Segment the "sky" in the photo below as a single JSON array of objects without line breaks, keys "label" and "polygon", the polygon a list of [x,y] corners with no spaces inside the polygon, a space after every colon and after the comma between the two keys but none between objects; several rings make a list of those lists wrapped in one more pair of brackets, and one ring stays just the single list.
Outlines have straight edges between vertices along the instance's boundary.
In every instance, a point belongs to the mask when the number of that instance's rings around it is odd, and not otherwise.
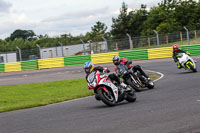
[{"label": "sky", "polygon": [[44,35],[46,34],[52,37],[58,36],[62,34],[71,34],[75,36],[86,33],[91,31],[91,27],[95,25],[97,21],[107,24],[106,25],[110,30],[112,23],[112,18],[116,18],[119,14],[119,11],[124,1],[128,6],[129,10],[135,9],[139,9],[142,4],[146,4],[148,9],[153,6],[157,6],[161,0],[0,0],[0,39],[4,39],[12,34],[16,29],[29,30],[33,30],[37,36],[41,34]]}]

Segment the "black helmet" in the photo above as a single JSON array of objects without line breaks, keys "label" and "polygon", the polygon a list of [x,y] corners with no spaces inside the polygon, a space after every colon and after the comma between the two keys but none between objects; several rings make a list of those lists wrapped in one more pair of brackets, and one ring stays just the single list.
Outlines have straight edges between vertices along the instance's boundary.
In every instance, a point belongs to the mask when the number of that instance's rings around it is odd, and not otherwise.
[{"label": "black helmet", "polygon": [[93,71],[94,67],[94,64],[90,61],[86,62],[85,61],[84,67],[86,74],[88,74]]},{"label": "black helmet", "polygon": [[120,63],[120,57],[117,55],[116,54],[113,58],[113,61],[114,65],[119,65]]}]

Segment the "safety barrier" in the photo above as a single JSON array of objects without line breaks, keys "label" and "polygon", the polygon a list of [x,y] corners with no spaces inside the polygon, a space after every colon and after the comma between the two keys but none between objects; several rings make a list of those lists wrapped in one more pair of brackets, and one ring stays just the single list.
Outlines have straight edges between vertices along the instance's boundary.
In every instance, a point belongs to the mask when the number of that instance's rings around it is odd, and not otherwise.
[{"label": "safety barrier", "polygon": [[5,63],[4,66],[4,71],[7,72],[17,71],[21,71],[21,62],[16,62],[12,63]]},{"label": "safety barrier", "polygon": [[137,50],[127,51],[119,52],[119,56],[122,58],[126,58],[132,60],[143,60],[148,59],[148,52],[145,48],[145,50]]},{"label": "safety barrier", "polygon": [[4,72],[4,64],[0,64],[0,72]]},{"label": "safety barrier", "polygon": [[[25,70],[32,70],[50,68],[60,67],[78,65],[83,65],[86,61],[91,61],[95,64],[104,63],[111,63],[114,55],[118,55],[122,58],[127,58],[131,60],[143,60],[148,59],[167,58],[172,57],[172,47],[167,47],[163,48],[157,48],[151,49],[135,50],[119,52],[108,53],[96,54],[80,56],[61,57],[57,58],[42,59],[36,60],[19,62],[9,63],[0,64],[0,72],[22,71]],[[200,55],[200,46],[199,44],[197,45],[181,46],[181,49],[187,51],[192,55]]]},{"label": "safety barrier", "polygon": [[91,60],[94,64],[105,63],[111,63],[112,61],[113,56],[115,55],[119,55],[119,52],[114,52],[110,53],[106,53],[100,54],[95,54],[91,55]]},{"label": "safety barrier", "polygon": [[148,49],[148,59],[154,59],[163,58],[167,58],[172,57],[172,47],[166,47],[164,48],[160,48]]},{"label": "safety barrier", "polygon": [[190,55],[200,55],[200,45],[190,45],[192,46],[188,45],[190,46],[182,46],[181,49],[186,51],[190,53]]},{"label": "safety barrier", "polygon": [[38,67],[37,62],[37,60],[33,60],[29,61],[22,61],[21,63],[21,67],[22,71],[27,70],[37,70],[38,69],[37,65]]},{"label": "safety barrier", "polygon": [[38,69],[52,68],[59,67],[64,67],[64,57],[59,57],[57,58],[42,59],[39,59],[38,62]]},{"label": "safety barrier", "polygon": [[84,56],[76,56],[64,57],[64,66],[68,66],[79,65],[83,65],[85,62],[90,61],[91,61],[91,55],[86,55]]}]

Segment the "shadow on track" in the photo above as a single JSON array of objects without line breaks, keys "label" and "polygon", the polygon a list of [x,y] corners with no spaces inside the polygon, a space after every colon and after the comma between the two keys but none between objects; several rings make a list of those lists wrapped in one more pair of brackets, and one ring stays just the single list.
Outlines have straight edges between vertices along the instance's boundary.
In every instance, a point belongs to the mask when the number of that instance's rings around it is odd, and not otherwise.
[{"label": "shadow on track", "polygon": [[196,73],[198,72],[186,71],[184,72],[180,72],[176,74],[187,74]]}]

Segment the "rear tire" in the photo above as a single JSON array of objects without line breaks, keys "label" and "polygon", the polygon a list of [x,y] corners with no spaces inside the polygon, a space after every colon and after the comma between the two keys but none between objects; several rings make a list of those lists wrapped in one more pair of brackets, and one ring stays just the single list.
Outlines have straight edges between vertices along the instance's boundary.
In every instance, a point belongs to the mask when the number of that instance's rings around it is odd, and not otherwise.
[{"label": "rear tire", "polygon": [[154,84],[153,81],[150,80],[147,85],[147,88],[152,89],[154,88]]},{"label": "rear tire", "polygon": [[129,92],[127,92],[127,96],[125,100],[129,102],[135,102],[137,98],[136,99],[136,95],[134,91],[132,90]]},{"label": "rear tire", "polygon": [[97,93],[101,100],[107,105],[111,107],[111,106],[115,106],[116,102],[115,98],[111,91],[108,89],[107,88],[108,92],[109,93],[106,92],[102,89],[100,89],[100,91],[99,89]]}]

